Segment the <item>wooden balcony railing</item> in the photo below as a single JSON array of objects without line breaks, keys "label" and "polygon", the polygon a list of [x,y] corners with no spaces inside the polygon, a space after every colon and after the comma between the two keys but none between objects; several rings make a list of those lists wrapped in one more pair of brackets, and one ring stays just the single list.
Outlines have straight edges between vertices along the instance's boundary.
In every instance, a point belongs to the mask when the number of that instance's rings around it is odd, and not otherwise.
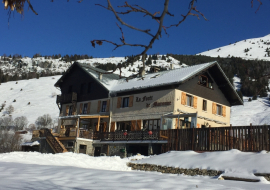
[{"label": "wooden balcony railing", "polygon": [[59,103],[63,104],[66,103],[76,102],[77,100],[77,93],[73,92],[74,93],[66,94],[57,95],[56,100],[57,105]]},{"label": "wooden balcony railing", "polygon": [[134,141],[141,140],[139,141],[146,140],[167,140],[167,131],[158,130],[154,130],[150,132],[148,131],[133,131],[125,132],[121,131],[111,132],[97,132],[99,131],[94,132],[93,137],[94,140],[109,141]]}]

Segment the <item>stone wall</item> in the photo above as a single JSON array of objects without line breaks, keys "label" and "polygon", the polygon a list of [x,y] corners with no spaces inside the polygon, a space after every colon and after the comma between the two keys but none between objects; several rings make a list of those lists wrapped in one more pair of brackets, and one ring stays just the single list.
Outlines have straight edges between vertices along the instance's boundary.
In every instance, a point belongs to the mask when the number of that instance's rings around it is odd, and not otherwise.
[{"label": "stone wall", "polygon": [[[127,163],[128,168],[129,166],[133,170],[152,171],[171,174],[183,174],[193,176],[199,175],[208,176],[217,176],[221,175],[224,171],[214,170],[201,169],[197,168],[193,169],[187,169],[175,167],[170,167],[158,165],[148,164],[141,164],[131,163]],[[255,176],[261,176],[265,178],[266,180],[270,181],[270,173],[254,173]]]},{"label": "stone wall", "polygon": [[[107,156],[121,156],[119,157],[123,158],[127,157],[126,144],[112,144],[114,145],[109,145],[109,155]],[[120,149],[124,149],[126,151],[124,152],[120,152]]]},{"label": "stone wall", "polygon": [[193,176],[197,175],[210,176],[217,176],[223,173],[223,171],[213,170],[201,169],[197,168],[193,169],[187,169],[181,168],[169,167],[165,166],[148,164],[144,164],[128,163],[127,165],[133,169],[131,170],[136,170],[151,171],[155,171],[163,173],[178,174],[183,174]]}]

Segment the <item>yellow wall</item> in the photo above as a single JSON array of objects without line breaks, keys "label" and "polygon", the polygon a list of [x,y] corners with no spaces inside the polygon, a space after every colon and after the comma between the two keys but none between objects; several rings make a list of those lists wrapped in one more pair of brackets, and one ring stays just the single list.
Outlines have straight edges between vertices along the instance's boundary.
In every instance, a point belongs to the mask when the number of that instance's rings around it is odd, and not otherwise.
[{"label": "yellow wall", "polygon": [[[194,113],[198,112],[198,116],[206,117],[207,118],[221,122],[225,123],[227,124],[219,124],[215,122],[204,119],[202,119],[198,118],[197,123],[198,124],[203,125],[206,123],[207,123],[213,127],[227,126],[230,125],[230,107],[228,106],[226,106],[226,113],[226,117],[225,117],[215,114],[212,113],[212,105],[213,101],[197,96],[197,109],[194,108],[186,105],[182,105],[181,103],[182,93],[184,91],[179,90],[175,90],[175,101],[174,114],[179,114],[178,109],[182,111],[190,113]],[[207,100],[207,111],[203,111],[202,107],[203,105],[203,100]],[[186,94],[190,95],[195,96],[194,94],[188,93]],[[217,103],[218,104],[224,106],[223,104]]]}]

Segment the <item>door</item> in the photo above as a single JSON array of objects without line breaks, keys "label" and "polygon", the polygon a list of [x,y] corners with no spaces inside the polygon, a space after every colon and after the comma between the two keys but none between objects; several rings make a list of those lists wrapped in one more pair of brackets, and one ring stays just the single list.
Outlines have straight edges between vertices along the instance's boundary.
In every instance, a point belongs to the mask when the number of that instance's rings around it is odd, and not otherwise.
[{"label": "door", "polygon": [[94,156],[100,156],[101,148],[102,147],[95,147]]},{"label": "door", "polygon": [[87,146],[88,145],[80,145],[79,148],[79,153],[81,153],[86,154]]}]

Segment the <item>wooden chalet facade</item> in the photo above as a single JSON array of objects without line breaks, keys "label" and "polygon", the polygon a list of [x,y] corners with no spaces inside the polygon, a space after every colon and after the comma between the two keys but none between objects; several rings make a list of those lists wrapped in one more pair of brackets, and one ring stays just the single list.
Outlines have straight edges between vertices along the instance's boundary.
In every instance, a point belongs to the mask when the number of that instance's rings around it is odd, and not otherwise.
[{"label": "wooden chalet facade", "polygon": [[[202,128],[211,126],[216,127],[226,126],[230,124],[230,107],[233,105],[241,105],[243,103],[217,62],[213,62],[178,69],[148,74],[144,76],[125,79],[119,79],[119,76],[115,74],[110,74],[105,71],[90,66],[85,64],[74,63],[62,77],[57,82],[55,86],[61,89],[61,95],[58,96],[56,101],[60,111],[58,133],[53,135],[57,140],[50,139],[55,142],[46,142],[53,146],[60,146],[59,150],[81,153],[98,156],[105,154],[109,156],[117,155],[124,157],[134,154],[140,153],[144,155],[158,154],[161,153],[161,146],[167,142],[167,129],[184,128]],[[32,140],[36,139],[45,134],[41,132]]]}]

